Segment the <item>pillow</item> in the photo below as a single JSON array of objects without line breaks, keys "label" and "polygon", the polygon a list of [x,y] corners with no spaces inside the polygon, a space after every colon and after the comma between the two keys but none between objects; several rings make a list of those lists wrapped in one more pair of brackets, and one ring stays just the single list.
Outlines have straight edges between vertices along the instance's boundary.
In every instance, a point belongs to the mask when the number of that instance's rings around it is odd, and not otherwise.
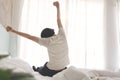
[{"label": "pillow", "polygon": [[66,79],[67,80],[80,80],[84,79],[89,80],[89,78],[87,74],[81,71],[79,70],[81,69],[76,68],[72,66],[70,67],[66,70],[65,69],[64,76]]},{"label": "pillow", "polygon": [[26,62],[18,58],[6,58],[1,60],[0,61],[0,68],[8,69],[12,69],[14,73],[15,72],[19,72],[32,73],[33,71],[29,64]]}]

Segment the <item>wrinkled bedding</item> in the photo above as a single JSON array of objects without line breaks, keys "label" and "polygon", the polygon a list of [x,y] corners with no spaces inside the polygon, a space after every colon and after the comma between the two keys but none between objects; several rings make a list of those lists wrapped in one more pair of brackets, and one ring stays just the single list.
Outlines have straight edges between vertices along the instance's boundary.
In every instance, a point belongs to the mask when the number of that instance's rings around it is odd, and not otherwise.
[{"label": "wrinkled bedding", "polygon": [[7,58],[0,60],[0,68],[5,69],[12,69],[14,73],[15,72],[18,72],[19,74],[19,72],[32,74],[35,78],[37,80],[48,80],[52,79],[49,77],[45,77],[41,75],[40,74],[33,71],[30,65],[26,62],[20,59],[16,58]]},{"label": "wrinkled bedding", "polygon": [[104,70],[95,70],[85,69],[77,68],[72,66],[70,67],[66,70],[60,73],[59,73],[52,78],[52,80],[120,80],[120,72],[116,72]]},{"label": "wrinkled bedding", "polygon": [[7,58],[0,60],[0,68],[7,69],[13,69],[13,72],[21,72],[28,73],[32,74],[35,78],[37,80],[120,80],[120,74],[119,70],[118,72],[109,71],[105,70],[93,70],[87,69],[77,68],[73,66],[71,66],[67,69],[57,74],[52,77],[47,77],[43,76],[38,73],[34,72],[31,67],[28,63],[20,59],[16,58],[10,58],[12,59],[8,58]]}]

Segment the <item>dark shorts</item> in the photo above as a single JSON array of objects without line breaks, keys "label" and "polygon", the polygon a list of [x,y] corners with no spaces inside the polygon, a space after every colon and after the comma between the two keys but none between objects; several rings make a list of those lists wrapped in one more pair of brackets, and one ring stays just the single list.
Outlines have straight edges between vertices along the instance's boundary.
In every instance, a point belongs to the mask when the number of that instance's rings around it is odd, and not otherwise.
[{"label": "dark shorts", "polygon": [[43,65],[45,66],[37,67],[37,69],[34,65],[33,68],[33,70],[40,73],[41,75],[46,76],[50,76],[51,77],[59,72],[60,72],[66,69],[68,67],[63,68],[65,69],[59,70],[52,70],[50,69],[46,66],[48,62],[47,62]]}]

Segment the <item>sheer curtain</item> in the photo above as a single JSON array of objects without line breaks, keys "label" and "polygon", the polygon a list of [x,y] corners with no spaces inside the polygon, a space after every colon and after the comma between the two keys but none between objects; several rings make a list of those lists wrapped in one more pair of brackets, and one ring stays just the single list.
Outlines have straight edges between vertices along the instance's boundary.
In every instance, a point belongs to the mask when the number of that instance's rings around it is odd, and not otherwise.
[{"label": "sheer curtain", "polygon": [[[82,68],[101,69],[105,69],[105,23],[105,1],[103,0],[60,0],[61,11],[61,15],[62,21],[66,34],[68,41],[69,49],[70,63],[71,61],[70,65],[74,65],[74,66]],[[56,15],[56,10],[54,6],[51,4],[55,1],[53,0],[25,0],[24,3],[22,15],[21,20],[21,24],[19,28],[20,31],[26,32],[32,35],[38,36],[39,38],[41,30],[46,27],[54,28],[56,30],[56,34],[58,30],[57,28]],[[35,43],[24,38],[19,37],[20,46],[19,47],[19,57],[23,59],[32,65],[36,65],[39,66],[45,63],[48,59],[48,55],[46,50],[47,49]]]},{"label": "sheer curtain", "polygon": [[[116,8],[117,14],[116,15],[117,19],[116,17],[117,21],[116,24],[117,22],[117,24],[119,36],[118,35],[119,41],[119,58],[120,56],[120,0],[116,0],[117,5],[116,3]],[[119,60],[119,69],[120,67],[120,58]]]},{"label": "sheer curtain", "polygon": [[68,18],[68,39],[70,52],[71,64],[79,67],[94,68],[99,69],[103,69],[104,67],[104,44],[103,46],[104,32],[103,28],[104,26],[104,4],[103,0],[69,0],[68,7],[69,7]]},{"label": "sheer curtain", "polygon": [[[42,29],[47,27],[52,28],[54,28],[57,34],[58,30],[56,18],[57,14],[56,16],[56,9],[53,5],[53,1],[55,0],[25,0],[24,2],[23,11],[21,19],[21,24],[19,28],[19,30],[30,34],[33,35],[40,37],[40,34]],[[24,38],[19,37],[19,45],[20,43],[19,50],[19,57],[23,59],[32,65],[36,65],[38,66],[43,65],[47,60],[48,62],[48,56],[46,48],[43,47],[35,43]],[[63,7],[67,7],[65,5],[65,1],[63,0],[59,1],[64,3],[61,4],[62,12],[62,14],[61,14],[63,21],[63,25],[67,25],[65,23],[65,18],[66,20],[64,13],[65,15],[65,9],[67,9]]]}]

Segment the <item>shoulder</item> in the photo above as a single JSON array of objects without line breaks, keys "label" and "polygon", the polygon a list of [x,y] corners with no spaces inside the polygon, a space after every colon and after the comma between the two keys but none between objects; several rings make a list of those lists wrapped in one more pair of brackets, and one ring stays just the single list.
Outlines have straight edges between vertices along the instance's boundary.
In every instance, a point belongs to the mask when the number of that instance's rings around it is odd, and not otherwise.
[{"label": "shoulder", "polygon": [[47,45],[48,47],[50,43],[55,40],[55,36],[51,36],[53,37],[46,38],[42,38],[39,40],[39,44],[47,47]]},{"label": "shoulder", "polygon": [[58,33],[58,35],[65,35],[65,33],[63,27],[60,27]]},{"label": "shoulder", "polygon": [[42,45],[43,46],[47,46],[49,42],[49,39],[45,38],[40,38],[38,44]]},{"label": "shoulder", "polygon": [[64,33],[64,30],[62,26],[61,28],[60,26],[58,34],[59,33]]}]

